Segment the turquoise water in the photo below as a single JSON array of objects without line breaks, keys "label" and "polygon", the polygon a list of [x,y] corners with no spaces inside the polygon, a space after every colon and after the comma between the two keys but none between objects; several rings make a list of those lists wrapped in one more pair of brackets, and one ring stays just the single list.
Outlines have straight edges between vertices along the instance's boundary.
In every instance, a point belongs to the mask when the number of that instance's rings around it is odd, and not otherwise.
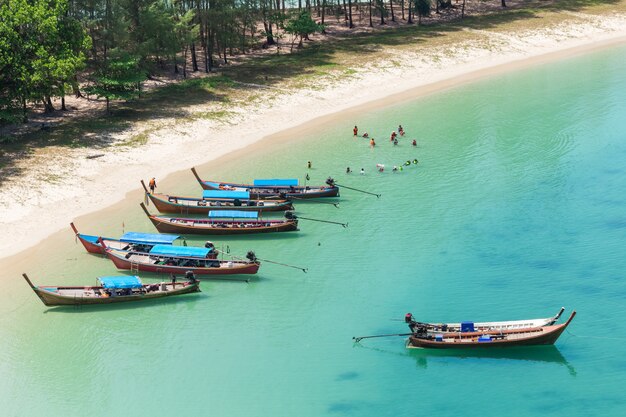
[{"label": "turquoise water", "polygon": [[[205,281],[200,294],[159,302],[110,308],[46,309],[17,276],[25,269],[37,283],[91,284],[95,275],[115,273],[110,262],[85,253],[69,232],[43,245],[28,262],[18,259],[4,275],[0,309],[0,408],[2,416],[45,416],[211,415],[216,416],[435,415],[440,416],[473,415],[622,415],[626,404],[626,332],[625,313],[626,174],[626,49],[621,47],[500,76],[409,102],[360,114],[346,123],[322,127],[317,133],[225,167],[220,173],[201,168],[204,177],[246,181],[256,176],[311,176],[311,182],[320,183],[330,174],[340,183],[382,193],[381,199],[343,190],[340,206],[298,204],[299,215],[350,223],[348,227],[302,221],[300,233],[215,240],[237,254],[253,248],[259,257],[309,267],[308,274],[266,263],[251,283]],[[353,345],[352,336],[406,332],[402,318],[409,311],[424,321],[497,320],[543,317],[556,313],[561,306],[579,311],[571,327],[554,346],[459,355],[405,349],[403,338],[373,339]],[[154,230],[137,207],[138,201],[130,201],[98,218],[86,233],[117,234],[124,230]],[[190,173],[186,183],[160,182],[161,192],[200,193]],[[354,123],[375,137],[379,146],[370,150],[366,140],[351,137]],[[389,143],[387,134],[401,122],[407,133],[396,148]],[[420,164],[393,174],[390,166],[418,157]],[[345,174],[346,167],[366,169],[366,175]],[[375,172],[377,162],[387,165],[384,173]],[[416,137],[418,148],[407,142]]]}]

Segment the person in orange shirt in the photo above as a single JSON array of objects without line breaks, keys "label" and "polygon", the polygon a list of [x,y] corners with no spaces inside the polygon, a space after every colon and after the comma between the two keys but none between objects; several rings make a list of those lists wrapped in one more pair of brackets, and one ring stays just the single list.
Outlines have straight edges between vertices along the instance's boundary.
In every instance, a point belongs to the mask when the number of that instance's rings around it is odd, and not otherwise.
[{"label": "person in orange shirt", "polygon": [[149,186],[151,193],[154,193],[155,188],[157,187],[155,178],[153,177],[149,182]]}]

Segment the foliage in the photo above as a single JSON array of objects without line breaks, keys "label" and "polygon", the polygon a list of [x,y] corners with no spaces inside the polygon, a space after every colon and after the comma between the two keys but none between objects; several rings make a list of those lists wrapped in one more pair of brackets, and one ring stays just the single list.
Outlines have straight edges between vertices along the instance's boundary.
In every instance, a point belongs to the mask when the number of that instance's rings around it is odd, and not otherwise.
[{"label": "foliage", "polygon": [[139,58],[133,57],[126,53],[114,51],[112,58],[95,73],[93,77],[93,84],[85,89],[90,94],[105,98],[107,102],[107,111],[109,111],[109,101],[112,99],[119,99],[129,101],[139,96],[141,82],[145,80],[147,75],[140,67],[139,62]]},{"label": "foliage", "polygon": [[321,32],[325,26],[315,23],[311,17],[310,12],[303,10],[287,21],[284,27],[285,32],[294,36],[294,40],[292,43],[292,49],[296,39],[299,37],[299,43],[298,47],[303,47],[303,40],[315,32]]},{"label": "foliage", "polygon": [[429,16],[431,11],[431,0],[414,0],[415,6],[415,11],[418,15],[418,23],[421,23],[421,18],[425,16]]},{"label": "foliage", "polygon": [[51,97],[64,95],[66,83],[80,70],[84,68],[86,50],[91,46],[90,41],[78,20],[69,15],[67,0],[6,0],[0,3],[0,93],[0,123],[16,121],[21,107],[21,117],[25,119],[26,100],[44,102],[47,111],[51,110]]}]

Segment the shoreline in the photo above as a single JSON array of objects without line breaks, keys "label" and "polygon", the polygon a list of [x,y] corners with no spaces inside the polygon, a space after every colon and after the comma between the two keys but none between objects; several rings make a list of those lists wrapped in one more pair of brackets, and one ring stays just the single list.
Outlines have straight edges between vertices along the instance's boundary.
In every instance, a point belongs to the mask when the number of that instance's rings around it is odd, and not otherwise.
[{"label": "shoreline", "polygon": [[[224,162],[239,158],[262,147],[274,146],[293,139],[295,131],[299,134],[310,131],[321,124],[347,117],[367,109],[405,102],[495,75],[526,68],[620,45],[626,44],[626,24],[619,27],[618,22],[626,22],[626,16],[603,17],[614,21],[612,26],[583,30],[572,24],[570,36],[563,40],[562,28],[554,28],[555,34],[539,43],[529,34],[533,46],[526,49],[514,48],[505,53],[480,48],[441,60],[430,59],[400,68],[379,67],[360,72],[346,81],[321,90],[303,89],[287,92],[278,97],[281,102],[254,113],[237,126],[238,135],[236,142],[230,133],[233,128],[204,120],[188,123],[184,126],[165,129],[152,137],[147,145],[121,152],[109,152],[102,158],[88,160],[85,156],[94,151],[89,149],[71,150],[47,161],[48,165],[27,172],[16,181],[11,180],[0,188],[0,201],[4,201],[0,221],[5,237],[0,240],[3,260],[34,246],[54,234],[68,227],[69,222],[87,214],[105,211],[121,203],[129,196],[140,193],[139,179],[155,176],[160,184],[172,185],[178,177],[194,182],[188,171],[191,166],[197,166],[201,175]],[[50,183],[36,178],[51,172],[66,179]],[[166,143],[174,137],[178,142]]]}]

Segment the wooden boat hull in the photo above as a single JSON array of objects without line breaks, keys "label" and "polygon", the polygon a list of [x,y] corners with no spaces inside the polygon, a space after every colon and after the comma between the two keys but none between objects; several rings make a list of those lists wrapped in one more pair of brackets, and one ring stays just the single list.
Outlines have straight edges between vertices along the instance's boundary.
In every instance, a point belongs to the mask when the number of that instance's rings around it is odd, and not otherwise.
[{"label": "wooden boat hull", "polygon": [[261,264],[254,262],[238,264],[236,263],[230,267],[226,266],[216,267],[194,267],[186,266],[160,265],[137,262],[133,262],[109,250],[107,255],[113,262],[118,269],[126,270],[137,269],[140,271],[156,273],[176,274],[184,276],[187,271],[191,271],[196,275],[233,275],[256,274]]},{"label": "wooden boat hull", "polygon": [[[545,326],[537,328],[513,330],[481,332],[466,333],[444,334],[444,341],[438,341],[433,338],[427,338],[414,336],[410,336],[407,341],[407,348],[450,349],[479,349],[503,347],[543,345],[553,345],[571,322],[576,313],[574,311],[566,323],[558,325]],[[479,341],[480,336],[486,336],[494,337],[491,341]]]},{"label": "wooden boat hull", "polygon": [[[157,230],[162,233],[189,234],[212,235],[233,235],[263,233],[277,232],[296,231],[298,223],[297,219],[284,220],[246,221],[208,220],[200,219],[171,218],[151,215],[143,203],[140,205]],[[250,227],[221,227],[220,224],[246,224]]]},{"label": "wooden boat hull", "polygon": [[[186,294],[200,291],[199,282],[183,282],[175,284],[169,283],[162,283],[157,284],[161,289],[161,285],[165,285],[167,291],[157,290],[140,294],[109,296],[98,296],[94,295],[103,287],[62,287],[40,286],[34,286],[25,274],[23,275],[27,282],[35,293],[46,306],[85,305],[92,305],[113,304],[126,302],[141,301]],[[75,294],[72,296],[62,295],[56,292],[60,290],[69,290]],[[144,285],[145,288],[151,285]]]},{"label": "wooden boat hull", "polygon": [[[226,200],[222,200],[224,204],[220,206],[202,205],[194,205],[180,204],[175,201],[168,200],[175,197],[156,195],[148,193],[150,199],[157,210],[162,213],[187,214],[208,214],[209,211],[228,210],[266,212],[272,212],[292,210],[293,206],[291,202],[284,200],[273,202],[269,205],[258,206],[260,205],[253,206],[241,205],[242,206],[226,205],[230,202]],[[205,200],[198,199],[199,203]]]},{"label": "wooden boat hull", "polygon": [[281,222],[271,226],[236,228],[226,228],[208,227],[194,226],[178,223],[173,223],[162,218],[151,216],[150,219],[158,231],[162,233],[192,234],[207,235],[237,235],[263,233],[285,232],[298,230],[296,221]]},{"label": "wooden boat hull", "polygon": [[95,254],[105,254],[104,248],[98,242],[94,243],[84,238],[81,234],[76,235],[78,239],[87,251],[87,252]]},{"label": "wooden boat hull", "polygon": [[[245,189],[249,190],[251,198],[258,199],[268,199],[275,198],[282,194],[287,198],[304,199],[311,199],[331,197],[339,197],[339,187],[320,186],[312,187],[308,190],[303,186],[297,186],[293,187],[294,193],[290,187],[259,186],[255,186],[251,184],[241,184],[206,180],[201,180],[194,168],[192,168],[193,174],[202,188],[206,190],[218,190],[220,185],[222,186]],[[279,192],[273,193],[255,192],[255,189],[272,190],[278,188]]]}]

